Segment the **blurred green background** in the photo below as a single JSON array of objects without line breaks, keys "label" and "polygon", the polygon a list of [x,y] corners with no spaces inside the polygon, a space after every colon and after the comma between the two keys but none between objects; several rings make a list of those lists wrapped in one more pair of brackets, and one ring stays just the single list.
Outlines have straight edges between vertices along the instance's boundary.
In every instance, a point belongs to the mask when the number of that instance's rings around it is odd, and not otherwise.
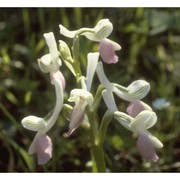
[{"label": "blurred green background", "polygon": [[[153,108],[158,116],[158,123],[149,131],[163,142],[164,148],[156,151],[160,158],[157,163],[151,163],[144,160],[138,153],[136,147],[136,138],[132,136],[132,133],[122,127],[114,120],[110,123],[104,145],[107,167],[109,172],[180,172],[180,81],[180,9],[171,8],[1,8],[0,11],[0,145],[0,172],[91,172],[91,159],[89,149],[87,131],[81,127],[69,138],[64,138],[64,133],[67,132],[69,123],[61,114],[56,124],[48,134],[52,139],[53,143],[53,158],[46,165],[42,166],[37,165],[36,157],[27,155],[27,151],[29,146],[34,137],[35,133],[24,129],[21,125],[22,118],[28,115],[45,116],[54,106],[55,99],[54,88],[49,82],[49,76],[40,71],[36,60],[49,51],[43,38],[43,34],[51,31],[55,33],[56,40],[63,39],[71,46],[73,41],[60,35],[58,25],[62,24],[67,28],[73,30],[83,27],[94,27],[99,20],[103,18],[109,18],[113,25],[114,29],[109,38],[117,42],[122,46],[122,50],[116,53],[119,57],[119,62],[115,65],[104,65],[105,71],[110,81],[126,85],[130,84],[133,80],[144,79],[150,83],[151,89],[149,93],[144,99],[145,102],[152,106],[152,103],[159,98],[164,98],[171,104],[167,107],[157,108]],[[82,37],[80,42],[81,48],[81,58],[84,63],[88,52],[97,51],[98,44],[89,41]],[[62,71],[66,79],[67,87],[66,85],[65,101],[66,103],[71,89],[75,88],[75,80],[63,64]],[[128,103],[121,100],[117,100],[117,104],[121,110],[125,109]],[[106,107],[102,100],[102,106],[100,110],[101,115]],[[99,83],[96,76],[94,86]]]}]

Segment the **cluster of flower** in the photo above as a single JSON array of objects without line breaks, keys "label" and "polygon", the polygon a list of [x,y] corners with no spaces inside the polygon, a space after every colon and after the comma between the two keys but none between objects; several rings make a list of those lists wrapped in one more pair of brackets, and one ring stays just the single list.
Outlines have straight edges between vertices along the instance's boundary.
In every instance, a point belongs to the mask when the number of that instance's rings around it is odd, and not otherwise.
[{"label": "cluster of flower", "polygon": [[[67,67],[81,84],[81,88],[75,88],[70,93],[69,102],[74,102],[75,104],[72,110],[70,118],[69,130],[66,136],[70,136],[82,123],[84,119],[91,121],[86,112],[87,108],[93,109],[96,101],[95,96],[91,93],[91,89],[93,78],[96,72],[100,82],[101,89],[99,96],[103,97],[105,103],[108,109],[107,111],[122,125],[129,130],[137,134],[138,135],[137,146],[139,152],[145,159],[156,162],[158,158],[154,148],[162,148],[163,146],[161,142],[146,130],[150,128],[157,122],[157,116],[148,105],[141,101],[142,98],[146,96],[150,89],[149,83],[143,80],[138,80],[133,82],[127,87],[115,83],[111,83],[107,78],[104,71],[102,62],[98,61],[100,56],[104,62],[108,64],[112,63],[114,64],[118,62],[118,58],[114,52],[121,49],[121,46],[115,42],[107,38],[111,33],[113,29],[113,26],[109,19],[101,19],[94,28],[83,28],[74,31],[70,31],[60,24],[60,34],[73,39],[73,47],[71,52],[67,44],[61,40],[59,42],[59,52],[58,50],[54,35],[52,32],[44,34],[45,40],[49,48],[50,53],[45,55],[38,60],[39,67],[43,73],[50,73],[51,83],[55,86],[56,98],[56,103],[54,109],[49,118],[42,118],[34,116],[27,116],[21,121],[24,128],[37,132],[35,137],[29,148],[29,154],[33,154],[36,153],[38,157],[38,164],[46,164],[52,156],[52,143],[47,133],[55,123],[64,105],[64,101],[63,92],[65,88],[65,78],[59,69],[62,65],[62,60]],[[78,54],[79,52],[78,42],[81,35],[92,41],[99,42],[99,52],[88,53],[87,58],[87,65],[86,76],[82,75],[80,70]],[[114,100],[114,94],[126,101],[131,102],[127,108],[127,113],[119,111]]]}]

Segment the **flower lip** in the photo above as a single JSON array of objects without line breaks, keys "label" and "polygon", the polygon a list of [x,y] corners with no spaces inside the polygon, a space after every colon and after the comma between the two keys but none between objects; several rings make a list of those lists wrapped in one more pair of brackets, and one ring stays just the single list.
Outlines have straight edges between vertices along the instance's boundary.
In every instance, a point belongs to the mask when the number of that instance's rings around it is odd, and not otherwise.
[{"label": "flower lip", "polygon": [[71,114],[69,128],[69,132],[68,130],[67,135],[68,137],[80,126],[84,119],[85,115],[85,107],[86,105],[82,103],[84,102],[79,102],[81,103],[75,105]]},{"label": "flower lip", "polygon": [[52,155],[52,142],[50,138],[45,134],[41,134],[37,133],[35,137],[29,148],[28,154],[29,153],[31,155],[35,153],[37,154],[38,160],[38,164],[41,165],[45,164],[51,159]]},{"label": "flower lip", "polygon": [[110,40],[106,38],[102,40],[99,45],[99,51],[102,58],[105,63],[109,64],[113,63],[114,64],[118,62],[118,56],[116,56],[115,51],[120,50],[121,48],[121,46],[113,41]]},{"label": "flower lip", "polygon": [[70,102],[79,101],[79,99],[85,100],[84,101],[91,106],[93,102],[93,97],[91,93],[86,90],[82,89],[73,89],[70,94],[70,98],[67,100]]},{"label": "flower lip", "polygon": [[142,101],[138,100],[139,101],[132,102],[129,104],[126,110],[127,113],[132,117],[136,117],[140,112],[144,110],[148,110],[152,111],[151,107],[146,104]]},{"label": "flower lip", "polygon": [[148,132],[143,132],[139,134],[137,142],[137,146],[138,150],[142,157],[143,157],[148,160],[153,162],[157,162],[159,158],[156,153],[155,150],[155,148],[159,148],[163,147],[162,143],[156,138],[153,136]]}]

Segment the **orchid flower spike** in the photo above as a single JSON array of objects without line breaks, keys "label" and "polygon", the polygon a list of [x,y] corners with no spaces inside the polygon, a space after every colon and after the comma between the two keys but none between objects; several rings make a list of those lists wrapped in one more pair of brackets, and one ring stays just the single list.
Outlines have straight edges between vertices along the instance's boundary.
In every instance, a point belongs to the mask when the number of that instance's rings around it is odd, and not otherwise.
[{"label": "orchid flower spike", "polygon": [[75,102],[75,105],[71,114],[69,128],[69,132],[68,130],[67,136],[69,136],[80,126],[84,119],[85,113],[85,109],[88,104],[91,108],[93,101],[93,97],[91,93],[86,90],[82,89],[73,89],[70,94],[70,98],[67,100],[70,102]]},{"label": "orchid flower spike", "polygon": [[112,24],[109,20],[110,19],[103,19],[101,20],[100,20],[94,28],[82,28],[78,30],[72,31],[70,31],[67,29],[62,25],[61,24],[59,25],[60,29],[60,34],[61,34],[65,36],[70,38],[74,38],[77,35],[83,35],[85,36],[90,40],[94,41],[99,42],[110,35],[113,29],[113,25]]}]

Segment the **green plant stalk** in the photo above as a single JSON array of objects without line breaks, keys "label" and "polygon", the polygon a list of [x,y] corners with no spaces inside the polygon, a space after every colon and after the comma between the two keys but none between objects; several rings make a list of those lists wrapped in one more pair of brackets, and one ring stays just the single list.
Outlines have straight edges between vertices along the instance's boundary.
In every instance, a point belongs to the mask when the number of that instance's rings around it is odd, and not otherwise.
[{"label": "green plant stalk", "polygon": [[[90,138],[92,147],[91,148],[91,153],[93,165],[92,171],[95,172],[106,172],[106,168],[103,149],[102,144],[96,144],[96,140],[98,135],[98,128],[95,113],[92,108],[87,107],[87,113],[90,125]],[[83,33],[88,31],[92,32],[94,30],[89,30],[85,28],[86,29],[81,29],[75,36],[73,42],[73,48],[72,46],[73,54],[73,58],[74,62],[72,65],[74,69],[76,76],[76,81],[78,86],[80,83],[82,74],[79,62],[79,35]],[[102,91],[102,87],[100,87],[99,91]]]},{"label": "green plant stalk", "polygon": [[93,167],[94,172],[106,172],[106,167],[105,163],[104,154],[103,147],[101,146],[96,145],[92,147],[91,151],[92,159],[94,160],[92,160],[94,164]]},{"label": "green plant stalk", "polygon": [[78,86],[80,83],[80,78],[82,75],[82,74],[79,62],[79,36],[76,36],[73,41],[73,49],[72,47],[73,53],[73,58],[74,62],[72,64],[73,67],[76,75],[76,82]]},{"label": "green plant stalk", "polygon": [[93,172],[106,172],[106,168],[104,156],[104,152],[103,149],[102,144],[97,144],[96,138],[97,139],[98,132],[95,116],[94,111],[91,109],[87,108],[87,112],[89,120],[90,126],[90,138],[92,147],[91,148],[91,153],[93,165]]},{"label": "green plant stalk", "polygon": [[79,37],[81,34],[89,32],[89,33],[93,33],[95,32],[94,29],[90,28],[83,28],[79,30],[74,37],[73,41],[73,45],[72,49],[73,53],[73,57],[74,63],[73,61],[72,65],[74,68],[74,70],[76,74],[76,80],[79,85],[79,80],[82,75],[81,69],[80,66],[79,53],[80,55],[79,50]]},{"label": "green plant stalk", "polygon": [[113,117],[113,113],[108,110],[107,110],[103,117],[99,128],[98,135],[96,140],[96,144],[99,146],[103,146],[103,144],[106,134],[108,126]]}]

